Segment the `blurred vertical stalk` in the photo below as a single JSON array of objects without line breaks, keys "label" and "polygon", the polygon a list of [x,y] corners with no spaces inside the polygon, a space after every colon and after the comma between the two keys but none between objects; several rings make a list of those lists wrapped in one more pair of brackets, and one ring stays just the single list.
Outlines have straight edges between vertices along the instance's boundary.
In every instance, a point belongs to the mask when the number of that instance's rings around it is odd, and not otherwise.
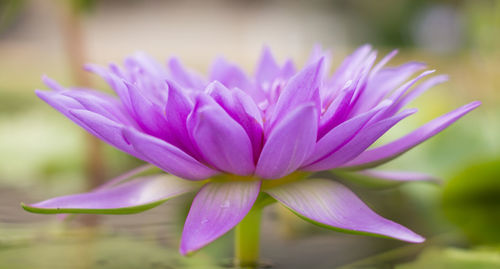
[{"label": "blurred vertical stalk", "polygon": [[236,226],[235,231],[235,257],[234,264],[240,268],[257,268],[259,261],[259,248],[260,226],[262,212],[262,208],[254,206],[241,222]]},{"label": "blurred vertical stalk", "polygon": [[[61,22],[63,33],[67,57],[69,61],[69,65],[72,76],[78,86],[90,88],[91,84],[89,76],[83,69],[85,62],[86,55],[82,21],[83,10],[80,6],[82,1],[78,0],[73,0],[68,2],[62,10]],[[84,136],[85,142],[85,169],[87,181],[87,187],[89,190],[101,185],[104,181],[105,175],[105,168],[103,156],[103,146],[102,142],[90,134],[85,132]],[[92,224],[96,223],[96,218],[85,218],[84,222],[87,224]]]}]

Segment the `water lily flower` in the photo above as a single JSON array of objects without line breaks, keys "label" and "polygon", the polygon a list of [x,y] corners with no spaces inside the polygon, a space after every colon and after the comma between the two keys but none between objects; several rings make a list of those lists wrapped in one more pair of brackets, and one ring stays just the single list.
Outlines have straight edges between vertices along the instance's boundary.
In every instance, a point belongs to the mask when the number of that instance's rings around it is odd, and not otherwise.
[{"label": "water lily flower", "polygon": [[[478,106],[480,102],[472,102],[435,119],[393,142],[372,148],[373,143],[396,124],[415,113],[417,109],[403,109],[407,104],[431,87],[446,80],[445,76],[429,77],[434,71],[424,71],[425,64],[413,62],[394,67],[384,66],[397,52],[392,52],[376,63],[376,51],[366,44],[346,58],[333,75],[329,74],[330,56],[319,47],[314,50],[304,68],[298,70],[290,59],[279,65],[268,48],[264,49],[253,76],[249,75],[239,67],[221,58],[215,61],[208,75],[204,76],[186,68],[174,57],[164,66],[142,53],[127,58],[122,66],[111,64],[108,68],[89,64],[86,69],[104,78],[117,96],[82,88],[65,88],[48,78],[43,80],[53,91],[36,91],[38,96],[87,131],[111,145],[161,169],[169,174],[142,176],[128,176],[112,182],[92,192],[55,198],[23,207],[30,212],[54,214],[66,213],[127,214],[140,212],[157,206],[169,199],[190,192],[197,192],[184,225],[179,252],[186,254],[196,251],[240,224],[243,230],[237,233],[239,240],[256,241],[245,234],[245,227],[258,226],[258,217],[253,213],[269,201],[276,201],[309,222],[338,231],[393,238],[415,243],[423,242],[424,238],[406,228],[375,213],[347,188],[334,180],[314,177],[314,172],[328,170],[341,175],[350,174],[387,183],[434,179],[426,174],[374,170],[370,169],[387,162],[435,135]],[[242,252],[249,251],[250,242],[240,245]]]}]

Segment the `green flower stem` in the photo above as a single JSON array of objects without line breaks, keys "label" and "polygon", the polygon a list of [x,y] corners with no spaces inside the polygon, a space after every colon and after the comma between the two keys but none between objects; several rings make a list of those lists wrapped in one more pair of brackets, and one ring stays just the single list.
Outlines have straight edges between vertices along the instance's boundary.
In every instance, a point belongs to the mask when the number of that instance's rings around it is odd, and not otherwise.
[{"label": "green flower stem", "polygon": [[253,268],[257,267],[259,260],[259,242],[260,226],[262,211],[263,207],[258,206],[254,206],[243,220],[236,226],[235,233],[235,265],[240,267]]}]

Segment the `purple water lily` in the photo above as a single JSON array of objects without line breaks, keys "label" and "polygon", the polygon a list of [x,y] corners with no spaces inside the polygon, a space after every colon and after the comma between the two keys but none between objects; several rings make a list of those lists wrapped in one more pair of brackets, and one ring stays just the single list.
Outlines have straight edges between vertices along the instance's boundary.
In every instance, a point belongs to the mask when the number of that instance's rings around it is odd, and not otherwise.
[{"label": "purple water lily", "polygon": [[[137,54],[125,60],[123,66],[111,65],[107,68],[91,65],[86,68],[105,79],[118,96],[81,88],[64,88],[48,78],[43,80],[54,91],[36,91],[39,97],[92,134],[123,151],[160,168],[170,174],[122,177],[92,192],[61,197],[29,205],[23,205],[26,210],[37,213],[76,213],[121,214],[136,213],[156,206],[169,199],[188,192],[197,192],[184,225],[180,248],[182,255],[196,251],[232,229],[254,208],[271,198],[310,222],[339,231],[388,237],[416,243],[425,239],[404,227],[376,214],[346,187],[333,180],[313,178],[313,172],[329,170],[342,176],[349,174],[388,183],[434,179],[429,176],[417,173],[377,171],[369,169],[391,160],[438,133],[481,103],[473,102],[435,119],[397,140],[375,148],[368,148],[379,138],[400,121],[415,113],[416,109],[402,109],[410,102],[431,87],[446,80],[445,75],[424,79],[434,71],[423,71],[425,64],[412,62],[395,67],[384,67],[397,52],[390,53],[376,64],[376,52],[369,46],[363,46],[350,55],[333,74],[329,75],[329,53],[316,48],[304,68],[298,71],[291,60],[278,64],[268,49],[264,49],[252,77],[237,66],[222,59],[216,59],[207,78],[187,69],[175,57],[169,60],[166,67],[143,54]],[[417,71],[424,72],[412,78]]]}]

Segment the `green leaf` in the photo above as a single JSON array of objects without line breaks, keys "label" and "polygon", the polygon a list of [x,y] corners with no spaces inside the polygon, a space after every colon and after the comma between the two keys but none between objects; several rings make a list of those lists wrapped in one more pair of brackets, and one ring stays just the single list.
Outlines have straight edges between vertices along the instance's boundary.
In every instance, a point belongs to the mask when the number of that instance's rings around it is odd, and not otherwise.
[{"label": "green leaf", "polygon": [[500,254],[497,250],[483,249],[477,249],[469,250],[454,248],[447,248],[443,249],[435,248],[429,248],[422,253],[415,261],[408,263],[396,266],[396,269],[425,269],[440,268],[447,269],[445,268],[460,269],[491,269],[500,268]]},{"label": "green leaf", "polygon": [[442,203],[445,215],[450,221],[460,228],[472,243],[485,244],[500,244],[500,160],[494,160],[482,163],[474,164],[464,169],[458,173],[448,181],[444,188],[442,198]]}]

